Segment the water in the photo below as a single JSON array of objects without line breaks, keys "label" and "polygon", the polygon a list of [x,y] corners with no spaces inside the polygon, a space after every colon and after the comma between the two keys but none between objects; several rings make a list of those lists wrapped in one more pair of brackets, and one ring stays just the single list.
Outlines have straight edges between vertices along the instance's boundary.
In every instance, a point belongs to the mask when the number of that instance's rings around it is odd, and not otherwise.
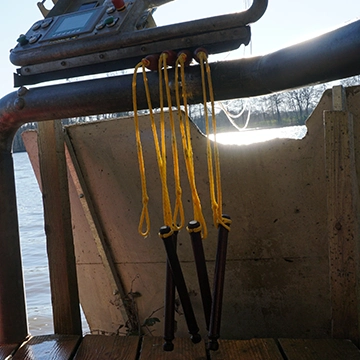
[{"label": "water", "polygon": [[[17,199],[20,237],[26,295],[26,300],[29,329],[30,334],[35,336],[40,335],[51,334],[54,332],[53,327],[50,284],[47,255],[46,250],[46,241],[44,228],[42,196],[30,162],[27,153],[13,153]],[[81,312],[83,333],[87,333],[89,329],[83,312]]]},{"label": "water", "polygon": [[52,314],[50,288],[44,228],[43,215],[42,198],[41,193],[30,163],[27,153],[13,153],[14,161],[19,223],[24,276],[25,283],[27,308],[30,334],[34,335],[47,334],[53,333]]},{"label": "water", "polygon": [[[33,172],[31,164],[26,153],[14,153],[14,161],[15,173],[19,219],[19,223],[26,295],[29,328],[31,335],[40,335],[53,333],[51,300],[45,237],[44,231],[42,198],[41,193]],[[295,126],[286,128],[262,130],[249,130],[241,132],[218,134],[218,142],[233,144],[244,145],[252,143],[265,141],[276,138],[288,138],[299,139],[305,136],[306,132],[306,126]],[[84,315],[82,314],[84,332],[88,330]]]}]

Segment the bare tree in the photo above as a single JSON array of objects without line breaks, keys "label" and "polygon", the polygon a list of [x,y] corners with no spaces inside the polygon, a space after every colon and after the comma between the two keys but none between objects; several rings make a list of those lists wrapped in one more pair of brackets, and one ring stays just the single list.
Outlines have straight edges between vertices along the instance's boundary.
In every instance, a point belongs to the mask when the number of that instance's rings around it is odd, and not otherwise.
[{"label": "bare tree", "polygon": [[276,118],[276,121],[278,126],[281,125],[282,122],[281,107],[284,101],[284,94],[282,93],[273,93],[275,94],[271,94],[268,98],[269,102],[269,106],[270,110],[272,113],[274,118]]},{"label": "bare tree", "polygon": [[301,88],[294,90],[290,91],[286,93],[287,103],[288,107],[296,111],[297,118],[297,123],[302,125],[316,105],[324,89],[324,86],[310,86],[308,87]]}]

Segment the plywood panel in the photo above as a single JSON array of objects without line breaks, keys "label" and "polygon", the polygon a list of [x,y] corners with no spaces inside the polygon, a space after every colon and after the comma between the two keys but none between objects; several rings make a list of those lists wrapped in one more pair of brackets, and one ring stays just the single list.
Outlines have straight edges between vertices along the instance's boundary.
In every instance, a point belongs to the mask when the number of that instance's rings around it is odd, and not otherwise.
[{"label": "plywood panel", "polygon": [[287,339],[280,339],[279,342],[288,360],[325,360],[360,360],[360,351],[351,341],[347,340],[323,339],[309,339],[305,340]]},{"label": "plywood panel", "polygon": [[[331,96],[326,93],[319,107],[308,122],[308,136],[302,140],[278,140],[244,147],[232,146],[221,146],[220,150],[223,187],[224,212],[228,213],[233,221],[229,238],[228,261],[225,287],[222,336],[228,338],[272,337],[290,335],[299,337],[310,336],[319,337],[329,333],[331,328],[328,255],[326,231],[326,203],[322,111],[331,107]],[[157,235],[158,229],[163,225],[161,192],[152,136],[149,129],[149,118],[145,116],[140,119],[150,201],[149,206],[152,228],[149,236],[144,240],[137,231],[141,208],[141,190],[136,151],[133,119],[119,119],[69,127],[68,132],[111,249],[127,291],[132,287],[142,295],[137,301],[140,319],[150,315],[149,309],[156,309],[163,305],[163,292],[166,256],[161,239]],[[212,224],[212,215],[210,210],[206,160],[206,142],[202,135],[193,127],[192,132],[197,183],[209,229],[209,236],[204,242],[205,253],[209,264],[208,268],[211,278],[216,248],[217,233]],[[189,234],[182,230],[179,234],[179,256],[186,271],[185,276],[192,292],[199,294]],[[181,168],[181,173],[186,220],[192,220],[192,208],[185,169]],[[202,317],[202,310],[194,298],[198,318]],[[186,329],[180,326],[180,331],[177,336],[186,336]],[[170,194],[174,193],[169,169]],[[140,280],[132,281],[139,275]],[[298,317],[293,310],[296,306]]]}]

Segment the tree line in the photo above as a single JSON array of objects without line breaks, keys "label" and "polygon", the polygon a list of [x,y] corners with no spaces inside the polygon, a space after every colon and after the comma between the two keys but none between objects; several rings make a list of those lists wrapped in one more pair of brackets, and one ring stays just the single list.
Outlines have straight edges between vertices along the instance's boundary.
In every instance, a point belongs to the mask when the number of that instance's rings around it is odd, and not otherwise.
[{"label": "tree line", "polygon": [[[217,124],[217,131],[235,131],[244,128],[262,128],[281,127],[299,125],[304,125],[306,120],[317,105],[323,93],[332,84],[323,84],[319,85],[314,85],[301,88],[248,99],[235,99],[222,102],[216,105],[215,109]],[[205,132],[205,110],[202,104],[198,104],[189,106],[189,114],[194,123],[198,126],[201,131]],[[130,116],[131,112],[125,113],[111,114],[65,119],[62,121],[64,125],[119,117],[120,116]],[[13,151],[17,152],[26,151],[21,136],[23,132],[31,129],[36,130],[37,126],[37,122],[32,122],[23,125],[16,133],[13,144]],[[341,80],[339,83],[345,87],[360,85],[360,75]],[[207,108],[209,115],[211,118],[211,109]]]}]

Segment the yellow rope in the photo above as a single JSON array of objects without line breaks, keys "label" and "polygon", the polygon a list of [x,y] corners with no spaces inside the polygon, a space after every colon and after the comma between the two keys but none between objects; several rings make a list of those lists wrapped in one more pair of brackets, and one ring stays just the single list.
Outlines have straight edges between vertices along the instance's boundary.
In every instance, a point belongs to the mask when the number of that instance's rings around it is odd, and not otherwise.
[{"label": "yellow rope", "polygon": [[[168,54],[165,53],[160,56],[159,68],[162,64],[164,71],[165,85],[167,101],[168,105],[170,122],[171,132],[171,140],[173,159],[173,165],[175,188],[175,205],[173,215],[173,225],[177,231],[185,225],[185,218],[182,200],[182,190],[180,182],[179,160],[178,153],[175,124],[172,107],[171,94],[169,83],[169,78],[167,68],[167,60]],[[180,221],[178,225],[176,225],[178,216]],[[160,88],[161,86],[161,78],[160,81]],[[161,112],[163,113],[163,109]]]},{"label": "yellow rope", "polygon": [[[140,218],[138,231],[141,235],[146,236],[150,233],[150,224],[148,208],[149,199],[147,191],[145,167],[140,134],[137,110],[136,82],[138,69],[142,67],[144,85],[149,111],[156,155],[162,187],[162,196],[164,224],[172,229],[171,234],[184,226],[184,211],[181,197],[182,193],[181,187],[175,125],[172,107],[168,73],[167,68],[167,53],[160,55],[158,66],[159,80],[160,122],[160,142],[150,97],[150,92],[145,69],[145,61],[140,62],[135,68],[132,85],[135,130],[142,191],[142,202],[143,206]],[[197,55],[199,59],[201,73],[207,140],[207,158],[211,205],[213,213],[213,220],[216,227],[220,224],[229,230],[231,221],[222,216],[222,197],[219,153],[216,138],[216,122],[213,91],[210,67],[205,52],[200,51]],[[186,54],[181,54],[178,58],[175,65],[175,92],[184,157],[192,197],[194,218],[201,225],[195,231],[201,231],[203,239],[207,237],[207,227],[196,185],[194,163],[188,109],[185,75]],[[175,189],[175,202],[174,211],[172,212],[167,182],[167,176],[164,101],[165,96],[169,110]],[[210,127],[207,106],[206,79],[208,86],[208,90],[212,108],[212,126],[214,134],[213,150],[215,154],[213,158],[211,142],[209,138]],[[183,103],[185,115],[181,112],[181,98]],[[163,83],[165,83],[165,95],[164,95]],[[175,225],[179,216],[179,225]],[[180,83],[182,88],[180,97]],[[181,79],[179,83],[179,70]],[[215,178],[214,175],[214,167],[215,163]]]},{"label": "yellow rope", "polygon": [[[159,138],[151,101],[150,92],[147,79],[145,67],[145,61],[140,62],[135,68],[132,84],[134,117],[136,140],[138,152],[138,157],[142,188],[142,200],[143,206],[138,231],[143,236],[147,236],[150,230],[150,223],[148,209],[149,198],[147,192],[145,168],[139,127],[139,123],[137,111],[136,80],[136,75],[139,68],[142,67],[143,77],[146,97],[150,114],[151,127],[153,135],[156,155],[162,187],[162,196],[164,224],[172,229],[172,231],[176,231],[184,226],[185,219],[182,201],[181,199],[182,193],[180,182],[180,177],[175,125],[172,109],[168,74],[166,60],[167,55],[163,54],[160,58],[158,65],[159,77],[160,119],[160,142]],[[175,204],[174,211],[172,213],[171,204],[167,182],[166,141],[165,133],[164,98],[162,68],[164,68],[164,74],[166,87],[165,91],[168,104],[171,130],[171,138],[173,158],[173,163],[175,187]],[[178,216],[180,221],[176,226]],[[146,227],[144,232],[143,230],[144,225]]]},{"label": "yellow rope", "polygon": [[[213,221],[216,228],[220,224],[230,231],[229,219],[224,218],[222,215],[222,192],[221,185],[220,162],[218,146],[216,136],[216,126],[215,105],[211,75],[211,71],[206,52],[201,51],[196,54],[198,55],[201,73],[204,108],[207,140],[207,154],[208,170],[210,193],[211,205],[213,213]],[[206,79],[208,84],[208,88],[212,111],[212,126],[214,137],[213,145],[214,161],[212,157],[212,151],[211,142],[209,136],[210,131],[207,104],[206,83]],[[215,181],[214,178],[213,161],[215,164]],[[215,186],[214,181],[216,184],[216,192],[215,190]],[[205,77],[205,70],[207,76]]]},{"label": "yellow rope", "polygon": [[[136,82],[137,76],[137,72],[140,67],[143,67],[144,72],[144,66],[141,61],[135,68],[132,81],[132,92],[134,115],[135,130],[137,149],[138,159],[140,175],[141,179],[142,195],[142,205],[143,205],[138,228],[139,233],[144,237],[148,235],[150,231],[150,221],[148,207],[149,198],[147,193],[146,178],[145,167],[142,147],[139,127],[139,123],[137,107]],[[144,232],[143,230],[144,226],[145,228]]]},{"label": "yellow rope", "polygon": [[[203,239],[207,237],[207,228],[205,219],[203,215],[200,198],[198,194],[195,179],[195,175],[192,146],[191,141],[190,124],[188,112],[187,99],[184,64],[186,60],[185,54],[181,54],[176,61],[175,70],[175,84],[176,98],[179,120],[185,162],[191,193],[193,205],[194,219],[198,221],[201,225]],[[180,69],[182,92],[182,97],[185,115],[185,120],[181,111],[181,104],[179,84],[179,67]]]}]

